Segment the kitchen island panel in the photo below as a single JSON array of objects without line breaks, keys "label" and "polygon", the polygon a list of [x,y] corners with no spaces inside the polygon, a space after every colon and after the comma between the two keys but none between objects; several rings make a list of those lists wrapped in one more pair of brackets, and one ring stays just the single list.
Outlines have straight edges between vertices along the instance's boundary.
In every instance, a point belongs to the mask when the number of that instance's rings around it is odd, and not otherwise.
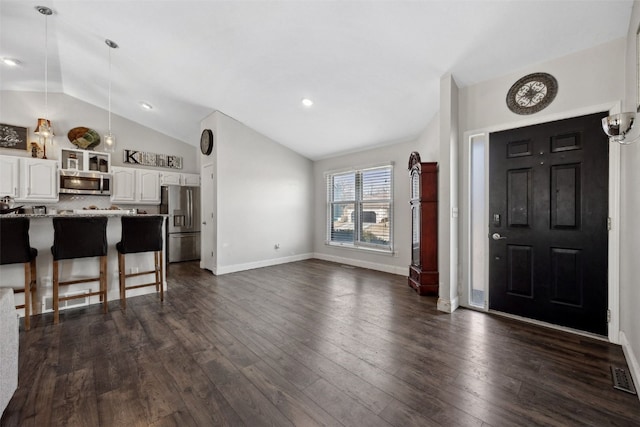
[{"label": "kitchen island panel", "polygon": [[[48,312],[53,291],[52,276],[52,261],[51,247],[53,243],[53,229],[52,218],[56,216],[71,216],[70,214],[60,215],[44,214],[46,215],[22,215],[30,218],[30,245],[38,250],[37,262],[37,293],[36,297],[37,305],[34,314]],[[108,249],[107,269],[108,273],[107,283],[108,301],[119,301],[118,264],[118,253],[115,246],[121,239],[121,213],[112,215],[100,215],[108,217],[107,233]],[[61,261],[61,280],[73,280],[85,277],[97,277],[99,273],[99,265],[98,258],[81,258]],[[9,287],[18,288],[23,286],[24,280],[24,268],[22,264],[14,264],[0,266],[0,287]],[[154,260],[153,251],[149,253],[126,254],[127,273],[141,271],[154,270]],[[97,291],[99,287],[98,281],[60,287],[61,296],[86,290]],[[146,287],[127,291],[127,298],[156,292],[153,287]],[[134,285],[147,283],[152,280],[152,274],[128,279],[127,284]],[[91,296],[88,304],[96,304],[100,303],[98,296]],[[165,291],[167,290],[166,277],[166,269],[163,269],[163,276],[162,280]],[[23,294],[16,294],[16,304],[22,304]],[[166,241],[164,241],[163,250],[163,263],[166,258]],[[84,301],[80,299],[69,301],[69,305]],[[24,309],[18,309],[19,316],[24,316]],[[163,237],[165,234],[166,222],[163,222]],[[74,214],[73,216],[85,216],[81,214]],[[46,298],[47,307],[43,304]],[[86,216],[96,216],[88,213]]]}]

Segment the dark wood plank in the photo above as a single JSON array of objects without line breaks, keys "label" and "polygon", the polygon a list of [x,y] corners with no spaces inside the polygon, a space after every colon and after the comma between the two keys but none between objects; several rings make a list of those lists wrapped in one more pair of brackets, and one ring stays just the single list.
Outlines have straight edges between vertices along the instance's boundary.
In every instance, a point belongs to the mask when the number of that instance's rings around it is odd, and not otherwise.
[{"label": "dark wood plank", "polygon": [[170,264],[168,272],[169,291],[163,304],[155,294],[129,298],[126,313],[114,302],[105,315],[99,305],[61,312],[61,323],[53,327],[51,314],[34,316],[31,331],[20,333],[19,387],[0,421],[1,426],[115,425],[144,426],[204,425],[228,426],[285,425],[426,425],[486,426],[515,425],[636,425],[640,417],[640,403],[637,397],[612,389],[609,365],[626,366],[621,348],[608,343],[478,312],[461,309],[450,315],[436,311],[436,298],[418,296],[405,284],[407,278],[318,260],[309,260],[215,277],[199,268],[197,262]]}]

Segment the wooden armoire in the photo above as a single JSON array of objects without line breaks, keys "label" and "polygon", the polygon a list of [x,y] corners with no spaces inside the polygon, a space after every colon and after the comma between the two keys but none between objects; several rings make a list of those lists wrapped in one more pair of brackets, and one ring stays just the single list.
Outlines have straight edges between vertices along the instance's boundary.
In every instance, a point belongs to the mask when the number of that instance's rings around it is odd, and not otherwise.
[{"label": "wooden armoire", "polygon": [[438,260],[437,254],[438,250],[438,235],[437,162],[421,162],[419,152],[412,152],[409,159],[408,168],[410,172],[410,180],[411,186],[410,195],[412,238],[411,263],[408,280],[408,284],[421,295],[438,295],[439,285]]}]

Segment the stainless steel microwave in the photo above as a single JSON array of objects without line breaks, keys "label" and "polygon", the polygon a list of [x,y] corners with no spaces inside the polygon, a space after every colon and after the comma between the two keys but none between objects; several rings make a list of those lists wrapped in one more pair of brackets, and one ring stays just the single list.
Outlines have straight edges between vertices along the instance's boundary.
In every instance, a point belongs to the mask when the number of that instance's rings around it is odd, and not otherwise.
[{"label": "stainless steel microwave", "polygon": [[60,193],[73,194],[106,195],[110,195],[112,186],[112,178],[110,174],[94,172],[86,172],[67,170],[61,170],[60,175]]}]

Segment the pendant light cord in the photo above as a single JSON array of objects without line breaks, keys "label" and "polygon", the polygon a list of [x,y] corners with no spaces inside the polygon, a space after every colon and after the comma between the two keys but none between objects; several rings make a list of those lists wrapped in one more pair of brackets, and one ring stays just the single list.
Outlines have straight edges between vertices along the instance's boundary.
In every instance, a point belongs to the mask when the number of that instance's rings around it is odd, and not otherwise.
[{"label": "pendant light cord", "polygon": [[111,90],[112,80],[111,71],[112,73],[111,67],[112,69],[111,53],[112,47],[108,46],[109,69],[109,76],[108,97],[108,113],[109,111],[108,119],[108,123],[109,135],[111,135]]},{"label": "pendant light cord", "polygon": [[48,15],[45,14],[45,74],[45,119],[48,120]]}]

